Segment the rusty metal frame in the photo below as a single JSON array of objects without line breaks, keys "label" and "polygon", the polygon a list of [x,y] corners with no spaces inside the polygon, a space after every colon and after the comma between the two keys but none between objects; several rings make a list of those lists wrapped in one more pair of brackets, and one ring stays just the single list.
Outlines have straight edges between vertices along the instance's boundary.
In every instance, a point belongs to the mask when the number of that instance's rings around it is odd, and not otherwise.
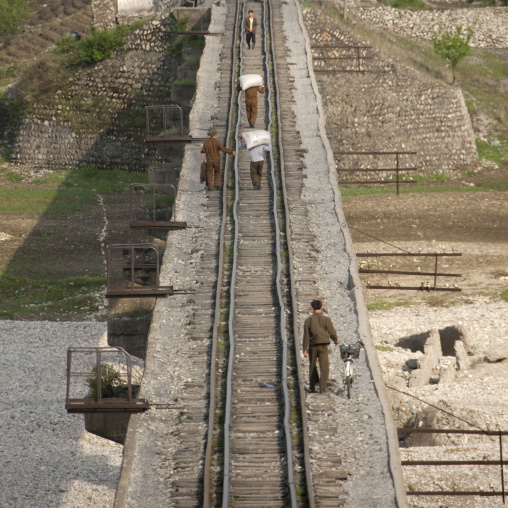
[{"label": "rusty metal frame", "polygon": [[434,281],[433,286],[423,284],[420,286],[374,286],[369,284],[365,287],[368,289],[390,289],[399,290],[436,291],[461,292],[461,289],[456,287],[451,288],[447,287],[443,288],[437,287],[437,277],[461,277],[461,274],[443,273],[438,273],[438,257],[460,257],[463,253],[413,253],[405,252],[403,253],[357,253],[356,256],[360,258],[379,257],[432,257],[435,259],[434,268],[434,272],[416,272],[396,270],[374,270],[359,268],[359,273],[382,274],[412,275],[417,276],[434,276]]},{"label": "rusty metal frame", "polygon": [[[145,142],[203,142],[210,138],[194,138],[189,135],[184,135],[183,109],[179,105],[173,104],[168,105],[145,106],[146,118],[146,133]],[[180,122],[179,129],[180,127],[180,135],[167,136],[166,133],[168,129],[167,120],[167,115],[170,110],[179,110]],[[162,110],[162,129],[163,135],[153,135],[150,131],[150,111]]]},{"label": "rusty metal frame", "polygon": [[[185,229],[187,226],[187,222],[179,222],[175,221],[176,211],[176,189],[174,185],[170,184],[143,184],[131,183],[130,219],[129,226],[134,229],[153,229],[174,230]],[[136,213],[134,200],[137,188],[146,189],[153,189],[152,195],[151,212],[152,220],[136,220]],[[156,190],[172,190],[174,200],[171,209],[171,220],[167,221],[161,220],[157,220],[156,215]]]},{"label": "rusty metal frame", "polygon": [[363,69],[361,65],[362,60],[370,60],[374,58],[370,57],[360,55],[360,50],[365,49],[371,49],[373,46],[359,46],[355,45],[351,46],[341,45],[338,46],[334,45],[323,45],[315,45],[311,46],[311,49],[323,49],[346,50],[356,50],[356,56],[330,56],[324,57],[312,56],[313,61],[316,60],[357,60],[357,69],[324,69],[314,68],[314,72],[332,73],[351,72],[371,72],[367,69]]},{"label": "rusty metal frame", "polygon": [[381,172],[394,171],[396,176],[396,180],[392,181],[379,180],[373,181],[357,181],[359,180],[345,182],[341,181],[339,185],[356,185],[379,184],[396,184],[396,192],[398,196],[400,194],[399,189],[399,184],[413,184],[418,182],[413,181],[399,180],[400,172],[411,171],[415,171],[419,168],[401,168],[399,157],[401,155],[417,155],[417,152],[387,151],[388,152],[372,151],[341,151],[337,152],[334,152],[334,156],[341,155],[396,155],[396,166],[393,168],[368,168],[364,169],[360,168],[351,168],[337,169],[337,173],[346,172]]},{"label": "rusty metal frame", "polygon": [[508,431],[461,430],[457,429],[410,428],[397,428],[398,434],[424,433],[445,434],[463,434],[476,435],[495,436],[499,437],[499,444],[500,460],[492,460],[480,461],[476,460],[454,461],[401,461],[401,466],[430,466],[467,465],[490,466],[499,465],[501,478],[501,491],[407,491],[407,495],[416,496],[475,496],[502,497],[503,504],[505,504],[507,492],[506,493],[504,478],[504,465],[508,465],[508,461],[504,460],[503,453],[502,436],[508,436]]},{"label": "rusty metal frame", "polygon": [[[149,297],[170,295],[174,294],[173,286],[159,286],[160,269],[159,252],[157,246],[151,242],[145,244],[116,244],[108,245],[106,250],[107,268],[107,286],[106,297]],[[128,287],[120,287],[112,285],[111,278],[113,267],[111,256],[111,250],[130,250],[130,263],[119,265],[120,269],[130,269],[130,275]],[[155,285],[147,286],[140,286],[135,284],[135,270],[141,268],[156,269]],[[156,261],[154,264],[150,263],[146,263],[141,265],[135,263],[135,249],[154,249]]]},{"label": "rusty metal frame", "polygon": [[[68,413],[137,413],[145,411],[150,407],[146,399],[134,398],[132,394],[132,365],[130,356],[122,347],[107,346],[109,347],[69,347],[67,351],[67,368],[66,373],[67,377],[66,398],[65,407]],[[103,353],[116,353],[125,356],[125,362],[127,370],[127,398],[102,398],[102,359]],[[81,353],[95,353],[96,357],[95,366],[95,371],[97,386],[97,394],[96,398],[88,398],[78,399],[70,398],[70,390],[71,380],[77,378],[88,378],[92,377],[92,372],[88,371],[72,371],[72,355]]]}]

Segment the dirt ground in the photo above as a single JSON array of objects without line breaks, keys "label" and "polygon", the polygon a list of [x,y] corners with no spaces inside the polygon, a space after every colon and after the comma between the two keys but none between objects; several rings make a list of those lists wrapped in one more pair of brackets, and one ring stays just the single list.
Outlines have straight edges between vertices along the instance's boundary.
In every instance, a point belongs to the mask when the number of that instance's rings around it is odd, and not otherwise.
[{"label": "dirt ground", "polygon": [[[145,230],[133,230],[129,228],[130,202],[130,192],[127,187],[122,194],[107,194],[103,196],[97,194],[96,205],[89,210],[63,214],[52,213],[52,202],[44,213],[0,213],[0,276],[12,276],[18,278],[26,278],[28,286],[30,279],[46,278],[52,280],[63,280],[75,277],[106,277],[105,255],[106,247],[111,244],[146,243],[155,243],[162,254],[165,243],[151,236]],[[3,162],[0,166],[0,188],[27,191],[38,189],[57,189],[59,184],[47,184],[35,183],[30,180],[41,176],[23,167]],[[139,302],[137,298],[107,300],[104,296],[102,314],[107,315],[108,311],[127,311],[132,309],[151,308],[154,302]],[[69,313],[59,316],[44,315],[44,319],[68,320],[98,317],[94,312],[85,310],[75,314]],[[24,177],[23,181],[10,182],[7,175],[17,173]],[[38,319],[27,313],[20,318],[25,319]],[[23,294],[18,295],[23,300]]]},{"label": "dirt ground", "polygon": [[[438,259],[438,273],[461,274],[461,277],[437,277],[437,287],[460,288],[461,292],[385,290],[368,290],[369,286],[377,285],[408,286],[434,285],[434,277],[429,275],[362,274],[367,302],[372,305],[381,302],[409,305],[421,302],[434,306],[449,306],[479,295],[498,298],[501,292],[508,287],[508,193],[495,191],[477,192],[452,192],[375,195],[343,197],[343,205],[357,253],[391,252],[434,253],[462,253],[461,257],[444,257]],[[105,276],[105,245],[116,243],[159,242],[145,232],[129,229],[127,221],[130,203],[128,193],[104,196],[103,209],[98,196],[96,207],[89,211],[57,216],[46,213],[34,214],[0,213],[0,273],[38,277],[51,273],[53,277]],[[362,269],[379,270],[418,271],[422,274],[434,272],[435,258],[411,257],[359,258]],[[57,185],[32,183],[32,174],[23,168],[5,163],[1,167],[0,184],[3,188],[32,189]],[[465,183],[481,185],[487,182],[508,180],[508,170],[499,170],[492,172],[481,172],[465,179]],[[9,172],[17,172],[24,176],[23,182],[10,182],[6,176]],[[99,237],[104,228],[106,233],[104,240]]]},{"label": "dirt ground", "polygon": [[[386,242],[412,253],[462,253],[461,257],[443,257],[438,259],[438,273],[462,274],[461,277],[437,277],[437,286],[442,288],[458,286],[463,292],[412,291],[396,290],[366,290],[368,302],[406,300],[414,303],[424,301],[431,305],[450,305],[469,296],[482,296],[498,297],[501,292],[508,287],[508,193],[490,191],[486,192],[448,192],[413,194],[343,197],[343,205],[357,253],[404,252],[382,242]],[[362,268],[372,270],[411,271],[423,273],[434,272],[435,257],[427,258],[412,257],[359,258]],[[361,277],[367,289],[371,285],[413,286],[434,285],[434,277],[429,275],[371,274],[362,274]],[[479,185],[487,179],[499,181],[508,179],[508,170],[499,170],[492,174],[480,174],[466,179],[468,183]]]}]

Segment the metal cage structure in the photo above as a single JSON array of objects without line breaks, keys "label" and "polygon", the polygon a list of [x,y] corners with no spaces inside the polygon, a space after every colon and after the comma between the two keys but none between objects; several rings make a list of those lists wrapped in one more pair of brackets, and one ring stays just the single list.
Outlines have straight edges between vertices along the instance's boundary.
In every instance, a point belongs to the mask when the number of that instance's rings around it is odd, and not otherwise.
[{"label": "metal cage structure", "polygon": [[176,189],[174,185],[170,184],[139,184],[133,183],[131,186],[130,219],[129,228],[175,230],[187,228],[187,222],[175,221],[176,209]]},{"label": "metal cage structure", "polygon": [[160,257],[157,245],[150,243],[144,244],[118,244],[108,245],[106,253],[107,261],[107,297],[143,297],[173,295],[173,286],[160,286],[159,282],[160,268]]},{"label": "metal cage structure", "polygon": [[[173,10],[173,15],[175,16],[177,24],[177,35],[222,35],[224,32],[210,32],[209,29],[211,14],[209,9],[194,9],[198,4],[203,3],[202,0],[181,0],[181,4],[180,7]],[[201,14],[196,21],[195,13],[201,11]],[[191,16],[194,21],[190,21]]]},{"label": "metal cage structure", "polygon": [[171,105],[166,105],[146,106],[146,142],[163,141],[191,141],[192,139],[185,128],[184,115],[183,109],[178,105],[173,104]]},{"label": "metal cage structure", "polygon": [[146,410],[150,407],[147,401],[136,397],[140,385],[133,381],[133,367],[130,355],[123,349],[119,347],[70,347],[67,351],[67,382],[65,407],[68,413],[138,413]]}]

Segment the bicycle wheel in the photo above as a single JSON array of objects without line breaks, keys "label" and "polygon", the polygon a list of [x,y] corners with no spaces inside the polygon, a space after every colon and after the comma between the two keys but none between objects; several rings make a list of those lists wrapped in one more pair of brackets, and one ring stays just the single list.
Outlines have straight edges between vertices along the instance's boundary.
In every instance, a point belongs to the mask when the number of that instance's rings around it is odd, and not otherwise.
[{"label": "bicycle wheel", "polygon": [[351,382],[352,380],[350,376],[347,376],[346,379],[346,384],[347,396],[349,400],[351,397]]}]

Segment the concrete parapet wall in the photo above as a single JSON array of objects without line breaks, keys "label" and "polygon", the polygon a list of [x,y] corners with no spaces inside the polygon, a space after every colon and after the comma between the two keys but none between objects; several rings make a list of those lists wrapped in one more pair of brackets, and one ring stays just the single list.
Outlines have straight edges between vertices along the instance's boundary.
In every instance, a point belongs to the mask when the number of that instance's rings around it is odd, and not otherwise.
[{"label": "concrete parapet wall", "polygon": [[[440,84],[375,50],[368,50],[373,59],[364,61],[363,65],[369,72],[358,73],[354,72],[333,74],[319,73],[317,77],[320,90],[325,99],[324,104],[327,117],[327,134],[334,151],[415,151],[419,154],[411,158],[409,166],[417,167],[420,172],[444,172],[478,161],[472,126],[461,90]],[[312,44],[336,43],[342,45],[369,45],[360,39],[349,29],[313,8],[304,10],[304,18]],[[343,168],[352,167],[350,161],[345,159]]]}]

